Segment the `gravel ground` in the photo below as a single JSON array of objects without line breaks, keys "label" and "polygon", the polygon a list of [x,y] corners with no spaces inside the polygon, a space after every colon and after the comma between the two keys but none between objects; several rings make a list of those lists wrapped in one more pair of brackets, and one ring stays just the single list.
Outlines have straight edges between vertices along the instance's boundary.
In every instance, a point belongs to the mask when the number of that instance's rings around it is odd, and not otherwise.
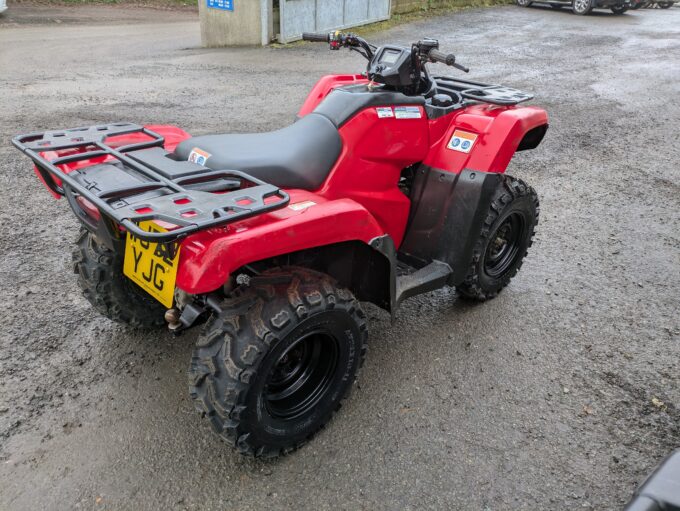
[{"label": "gravel ground", "polygon": [[518,154],[507,171],[532,183],[541,197],[542,215],[536,242],[520,274],[496,300],[475,307],[460,301],[450,289],[407,300],[393,325],[386,314],[371,307],[370,353],[354,394],[334,421],[307,447],[274,463],[245,460],[220,443],[194,411],[187,395],[185,371],[196,332],[174,339],[162,332],[145,335],[98,317],[79,294],[71,269],[70,250],[79,226],[64,202],[52,200],[32,174],[28,161],[9,145],[10,137],[20,132],[122,120],[177,124],[196,134],[217,131],[262,131],[287,125],[316,79],[324,73],[360,70],[360,57],[308,44],[283,49],[201,50],[195,14],[109,8],[45,10],[45,17],[26,7],[13,8],[0,22],[0,224],[0,302],[7,314],[0,340],[0,509],[479,509],[618,509],[650,469],[680,443],[679,337],[680,255],[680,142],[680,9],[632,12],[618,17],[604,12],[583,18],[545,8],[522,9],[510,6],[441,16],[374,34],[373,40],[407,43],[431,35],[473,70],[471,77],[531,90],[551,115],[551,129],[539,149]]}]

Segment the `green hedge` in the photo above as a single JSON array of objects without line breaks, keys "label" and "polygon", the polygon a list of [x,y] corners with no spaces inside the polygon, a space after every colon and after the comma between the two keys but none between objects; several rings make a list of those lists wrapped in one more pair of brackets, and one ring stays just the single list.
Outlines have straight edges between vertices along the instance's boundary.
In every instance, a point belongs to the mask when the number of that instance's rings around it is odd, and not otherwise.
[{"label": "green hedge", "polygon": [[397,14],[410,13],[420,11],[426,11],[434,9],[459,8],[463,7],[483,5],[504,4],[511,3],[512,0],[392,0],[392,13]]}]

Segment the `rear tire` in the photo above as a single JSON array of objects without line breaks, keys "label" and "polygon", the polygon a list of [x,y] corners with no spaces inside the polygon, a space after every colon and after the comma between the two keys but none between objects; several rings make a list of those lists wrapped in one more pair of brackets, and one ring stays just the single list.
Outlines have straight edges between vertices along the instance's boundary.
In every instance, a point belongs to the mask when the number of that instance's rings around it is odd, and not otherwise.
[{"label": "rear tire", "polygon": [[96,237],[85,228],[81,228],[80,234],[73,252],[74,273],[78,274],[78,283],[84,296],[97,311],[111,320],[134,327],[145,328],[156,328],[165,325],[164,314],[165,308],[126,277],[123,273],[123,254],[111,250],[99,242]]},{"label": "rear tire", "polygon": [[657,5],[662,9],[667,9],[673,6],[673,2],[657,2]]},{"label": "rear tire", "polygon": [[539,215],[539,202],[535,190],[518,179],[508,176],[502,176],[502,180],[494,195],[480,234],[474,245],[472,262],[464,282],[456,288],[462,298],[483,301],[493,298],[506,286],[519,270],[532,242]]},{"label": "rear tire", "polygon": [[190,394],[199,412],[206,416],[219,436],[243,455],[270,458],[288,453],[300,447],[328,422],[350,390],[366,353],[367,328],[364,314],[351,292],[338,286],[326,275],[302,268],[283,268],[269,271],[251,279],[250,284],[222,302],[222,312],[209,320],[198,340],[188,372]]},{"label": "rear tire", "polygon": [[531,6],[533,2],[530,0],[516,0],[517,5],[521,7],[529,7]]},{"label": "rear tire", "polygon": [[590,13],[593,9],[592,0],[573,0],[572,5],[572,9],[575,14],[580,15],[586,15]]}]

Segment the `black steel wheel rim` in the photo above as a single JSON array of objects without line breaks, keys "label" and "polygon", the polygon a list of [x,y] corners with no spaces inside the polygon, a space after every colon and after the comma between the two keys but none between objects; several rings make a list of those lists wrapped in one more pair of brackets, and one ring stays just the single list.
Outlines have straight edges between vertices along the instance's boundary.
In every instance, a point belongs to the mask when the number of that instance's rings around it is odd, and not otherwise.
[{"label": "black steel wheel rim", "polygon": [[267,409],[272,416],[284,420],[293,419],[303,416],[315,408],[329,392],[338,365],[339,355],[339,342],[335,337],[324,331],[318,330],[304,335],[291,344],[279,357],[273,366],[266,381],[263,393]]},{"label": "black steel wheel rim", "polygon": [[525,226],[525,221],[523,216],[519,212],[514,212],[507,216],[499,225],[490,237],[485,254],[484,263],[484,270],[487,275],[493,278],[498,278],[503,276],[513,265],[521,255],[520,250],[524,238]]}]

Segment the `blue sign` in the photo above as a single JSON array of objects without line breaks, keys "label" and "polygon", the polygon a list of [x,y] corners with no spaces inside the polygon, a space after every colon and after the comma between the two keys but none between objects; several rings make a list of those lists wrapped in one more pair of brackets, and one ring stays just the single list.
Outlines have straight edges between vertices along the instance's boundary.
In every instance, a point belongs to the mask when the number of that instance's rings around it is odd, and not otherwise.
[{"label": "blue sign", "polygon": [[206,0],[208,8],[221,9],[221,10],[232,11],[234,10],[233,3],[234,0]]}]

